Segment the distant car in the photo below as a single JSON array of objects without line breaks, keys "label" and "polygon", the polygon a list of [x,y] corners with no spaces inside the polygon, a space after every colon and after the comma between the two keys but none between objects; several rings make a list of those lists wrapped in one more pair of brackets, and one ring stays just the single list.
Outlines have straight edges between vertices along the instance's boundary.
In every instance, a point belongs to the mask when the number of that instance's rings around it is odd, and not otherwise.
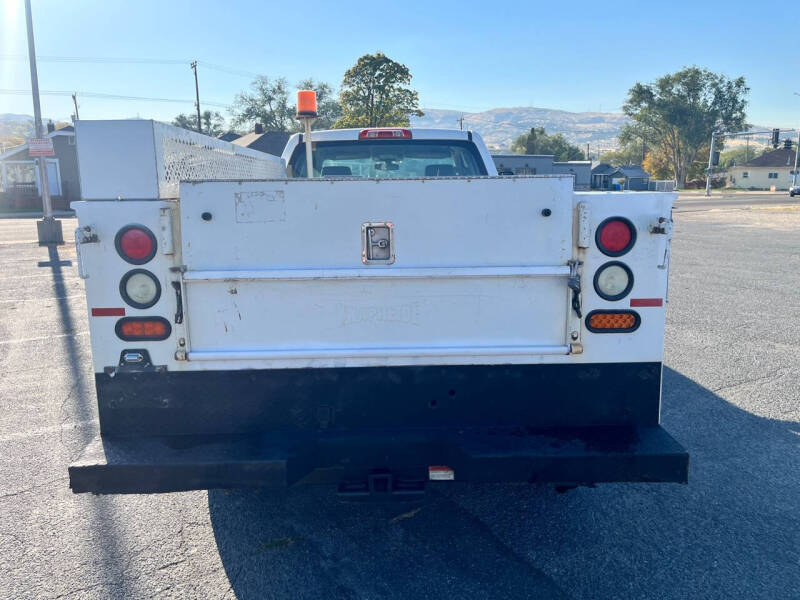
[{"label": "distant car", "polygon": [[793,185],[795,186],[790,186],[789,191],[790,197],[794,197],[796,195],[800,195],[800,185]]}]

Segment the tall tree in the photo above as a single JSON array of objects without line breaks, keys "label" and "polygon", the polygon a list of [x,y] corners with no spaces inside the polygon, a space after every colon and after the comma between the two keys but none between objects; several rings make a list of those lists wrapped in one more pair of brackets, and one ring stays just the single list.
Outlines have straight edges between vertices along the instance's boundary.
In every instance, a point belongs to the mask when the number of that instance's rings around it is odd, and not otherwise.
[{"label": "tall tree", "polygon": [[582,150],[576,146],[572,145],[564,138],[562,134],[547,134],[544,127],[533,127],[529,133],[523,134],[517,138],[512,142],[511,149],[513,153],[528,154],[538,154],[553,155],[555,161],[584,160],[585,156]]},{"label": "tall tree", "polygon": [[[214,137],[220,135],[224,130],[224,119],[220,113],[216,111],[205,110],[201,115],[202,133]],[[176,116],[172,123],[173,125],[194,131],[198,131],[196,114],[180,114]]]},{"label": "tall tree", "polygon": [[[250,91],[238,93],[231,111],[234,125],[251,130],[255,123],[259,123],[268,131],[301,131],[301,124],[295,119],[296,105],[290,96],[288,83],[285,78],[270,79],[265,76],[259,76],[252,82]],[[318,119],[311,125],[315,129],[327,129],[332,127],[334,123],[341,115],[341,110],[332,87],[327,83],[309,78],[298,83],[296,89],[312,89],[317,92]]]},{"label": "tall tree", "polygon": [[743,77],[733,79],[693,66],[663,76],[652,83],[637,83],[629,91],[623,110],[633,121],[624,127],[619,138],[622,143],[631,143],[635,140],[645,140],[649,146],[657,147],[668,160],[679,188],[683,186],[694,163],[702,162],[701,153],[703,148],[707,149],[713,131],[736,131],[745,127],[745,115],[746,97],[749,90]]},{"label": "tall tree", "polygon": [[760,156],[769,150],[767,146],[752,143],[750,144],[744,144],[734,148],[721,152],[719,166],[722,168],[729,168],[733,166],[742,164]]},{"label": "tall tree", "polygon": [[355,65],[346,71],[342,83],[340,97],[342,116],[336,123],[336,128],[355,127],[406,126],[410,125],[410,116],[425,116],[418,106],[418,93],[409,87],[412,76],[408,67],[389,58],[381,52],[361,56]]},{"label": "tall tree", "polygon": [[647,148],[642,144],[641,140],[634,140],[633,143],[628,143],[619,147],[614,150],[603,152],[600,156],[600,161],[617,166],[634,164],[641,165],[643,160],[643,152],[646,156]]},{"label": "tall tree", "polygon": [[300,82],[296,86],[298,90],[315,90],[317,97],[317,107],[318,117],[312,124],[312,129],[329,129],[333,127],[335,123],[342,115],[342,109],[335,95],[333,88],[329,84],[309,78]]},{"label": "tall tree", "polygon": [[285,78],[270,79],[266,76],[260,75],[251,83],[250,91],[244,91],[237,94],[231,109],[233,125],[251,130],[256,122],[262,124],[265,130],[272,131],[293,131],[295,127],[295,112],[294,107],[289,98],[289,87]]}]

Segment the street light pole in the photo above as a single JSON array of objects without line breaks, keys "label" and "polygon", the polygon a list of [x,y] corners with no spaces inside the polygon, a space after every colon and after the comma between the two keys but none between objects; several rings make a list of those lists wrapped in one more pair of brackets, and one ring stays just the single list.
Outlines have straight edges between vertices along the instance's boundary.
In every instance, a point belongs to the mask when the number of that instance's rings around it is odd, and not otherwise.
[{"label": "street light pole", "polygon": [[[800,155],[800,129],[798,129],[798,139],[797,144],[795,150],[795,158],[793,174],[792,187],[796,186],[797,182],[798,159],[798,155]],[[794,91],[794,95],[800,96],[800,93]]]},{"label": "street light pole", "polygon": [[[43,219],[37,223],[38,235],[39,244],[63,243],[63,239],[60,221],[56,221],[53,216],[46,161],[45,156],[39,156],[37,160],[39,168],[39,177],[43,208]],[[26,18],[30,72],[34,114],[35,134],[37,138],[42,138],[43,132],[39,94],[38,79],[32,18],[31,4],[30,0],[25,0]]]},{"label": "street light pole", "polygon": [[711,180],[713,164],[713,161],[715,146],[717,132],[712,132],[708,165],[707,174],[706,188],[705,192],[705,196],[709,197],[711,190]]}]

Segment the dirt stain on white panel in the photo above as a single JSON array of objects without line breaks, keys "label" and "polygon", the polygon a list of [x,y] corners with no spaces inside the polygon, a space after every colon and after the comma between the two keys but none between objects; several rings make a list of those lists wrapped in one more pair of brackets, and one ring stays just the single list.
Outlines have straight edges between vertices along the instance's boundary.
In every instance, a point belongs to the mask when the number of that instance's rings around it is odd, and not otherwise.
[{"label": "dirt stain on white panel", "polygon": [[252,192],[238,192],[234,193],[237,223],[257,223],[285,221],[285,199],[283,191],[254,191]]}]

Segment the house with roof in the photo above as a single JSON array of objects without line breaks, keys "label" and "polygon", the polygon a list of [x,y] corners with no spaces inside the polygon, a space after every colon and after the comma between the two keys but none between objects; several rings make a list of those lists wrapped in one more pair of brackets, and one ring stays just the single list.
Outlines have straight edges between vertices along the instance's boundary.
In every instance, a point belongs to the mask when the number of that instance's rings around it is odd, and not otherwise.
[{"label": "house with roof", "polygon": [[291,134],[292,133],[281,131],[264,131],[261,124],[257,122],[253,132],[241,136],[235,139],[231,140],[233,144],[274,155],[280,157]]},{"label": "house with roof", "polygon": [[574,190],[589,190],[590,174],[591,165],[590,161],[555,161],[553,155],[513,154],[493,154],[492,158],[500,175],[525,175],[548,174],[562,174],[573,175]]},{"label": "house with roof", "polygon": [[608,163],[601,162],[595,165],[591,171],[591,188],[598,190],[620,190],[647,191],[649,187],[650,176],[640,165],[630,165],[614,166]]},{"label": "house with roof", "polygon": [[[37,158],[30,157],[27,143],[7,150],[0,155],[0,212],[4,209],[16,209],[41,210],[41,188]],[[56,130],[52,123],[48,123],[46,137],[52,138],[55,155],[45,159],[53,208],[59,210],[69,209],[69,203],[80,198],[80,189],[74,128],[70,125]]]},{"label": "house with roof", "polygon": [[735,188],[761,190],[788,190],[791,184],[795,161],[795,149],[784,147],[764,154],[744,163],[730,167],[728,173],[729,185]]}]

